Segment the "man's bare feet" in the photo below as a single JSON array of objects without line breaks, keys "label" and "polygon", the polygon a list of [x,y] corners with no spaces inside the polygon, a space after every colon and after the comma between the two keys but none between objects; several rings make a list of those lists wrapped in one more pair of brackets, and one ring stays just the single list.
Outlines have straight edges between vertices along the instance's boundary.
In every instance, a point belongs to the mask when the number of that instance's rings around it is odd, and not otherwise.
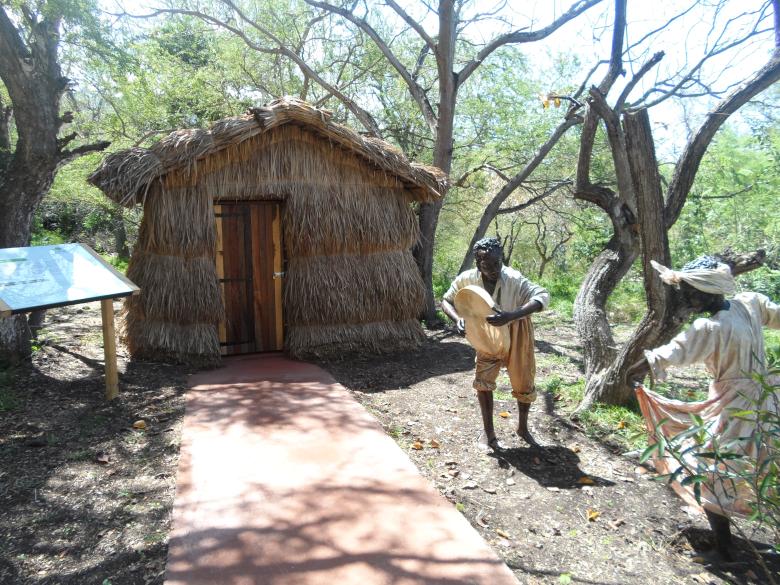
[{"label": "man's bare feet", "polygon": [[495,436],[487,441],[488,448],[495,452],[501,451],[505,449],[505,446]]},{"label": "man's bare feet", "polygon": [[540,448],[541,446],[533,437],[527,429],[522,429],[518,428],[516,432],[518,436],[522,439],[530,446],[536,448]]}]

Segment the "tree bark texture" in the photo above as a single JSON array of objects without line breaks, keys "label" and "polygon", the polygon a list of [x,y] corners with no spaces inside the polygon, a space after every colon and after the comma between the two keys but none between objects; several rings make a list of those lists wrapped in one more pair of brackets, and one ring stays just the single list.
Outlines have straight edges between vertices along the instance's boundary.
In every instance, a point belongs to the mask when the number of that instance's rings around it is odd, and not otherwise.
[{"label": "tree bark texture", "polygon": [[[438,125],[436,131],[433,159],[433,164],[447,174],[451,171],[453,151],[453,135],[455,108],[457,96],[457,81],[454,73],[455,39],[457,21],[452,0],[441,0],[439,8],[439,36],[436,48],[436,57],[439,79]],[[426,288],[425,297],[424,319],[429,326],[438,325],[439,320],[437,316],[432,284],[433,261],[436,230],[445,192],[441,199],[435,202],[421,204],[419,212],[420,239],[415,256]]]},{"label": "tree bark texture", "polygon": [[[70,81],[62,75],[58,59],[61,18],[54,13],[44,16],[27,11],[16,15],[18,26],[8,13],[8,8],[0,7],[0,76],[10,98],[12,110],[1,108],[3,123],[0,129],[4,150],[0,167],[0,247],[21,247],[29,245],[34,212],[51,187],[55,174],[61,165],[83,154],[104,148],[109,144],[104,142],[67,151],[63,149],[76,135],[59,140],[58,133],[63,123],[71,121],[71,115],[60,116],[60,101]],[[24,357],[30,353],[28,328],[24,315],[0,320],[0,354]],[[9,125],[12,120],[15,126],[17,139],[14,145],[9,139]]]},{"label": "tree bark texture", "polygon": [[648,114],[646,109],[623,117],[623,133],[625,137],[625,149],[636,199],[639,222],[639,237],[643,251],[642,258],[648,310],[629,341],[606,363],[601,363],[587,385],[583,401],[578,408],[586,410],[594,401],[612,404],[624,404],[631,400],[632,390],[627,378],[631,366],[640,360],[643,349],[655,345],[667,335],[671,337],[688,315],[678,313],[679,303],[670,302],[675,298],[670,287],[663,285],[650,264],[651,259],[668,265],[670,257],[667,231],[664,225],[664,201]]},{"label": "tree bark texture", "polygon": [[[646,290],[648,310],[629,341],[618,351],[607,347],[588,351],[587,346],[594,341],[602,346],[611,339],[603,330],[609,327],[602,307],[603,291],[589,292],[586,287],[600,285],[607,277],[597,278],[605,263],[601,256],[594,264],[578,296],[575,312],[580,337],[586,347],[585,354],[588,379],[584,400],[578,407],[579,411],[586,409],[595,401],[613,404],[625,404],[633,399],[631,379],[641,379],[647,372],[646,364],[631,368],[642,361],[642,350],[660,345],[670,340],[679,331],[690,315],[676,290],[662,284],[649,261],[656,260],[668,266],[671,262],[667,232],[678,218],[694,180],[701,161],[717,131],[730,116],[751,99],[780,79],[780,1],[774,0],[775,49],[766,65],[733,91],[715,107],[699,129],[692,135],[678,162],[664,202],[648,115],[645,109],[632,114],[609,108],[603,98],[607,92],[591,90],[590,106],[605,123],[617,172],[620,197],[624,195],[625,181],[621,181],[621,161],[626,160],[628,164],[642,249],[643,274]],[[740,256],[727,251],[719,256],[730,265],[735,275],[755,268],[763,263],[766,254],[760,251]],[[578,187],[586,182],[591,149],[584,147],[581,151],[581,167],[578,171]],[[616,237],[622,236],[616,215],[608,210],[602,196],[582,197],[598,204],[611,216]],[[622,116],[622,133],[617,123],[618,116]],[[603,363],[610,354],[614,357],[609,364]],[[617,157],[616,149],[624,149],[624,153]],[[623,134],[623,144],[615,139]],[[587,115],[584,133],[589,129]]]}]

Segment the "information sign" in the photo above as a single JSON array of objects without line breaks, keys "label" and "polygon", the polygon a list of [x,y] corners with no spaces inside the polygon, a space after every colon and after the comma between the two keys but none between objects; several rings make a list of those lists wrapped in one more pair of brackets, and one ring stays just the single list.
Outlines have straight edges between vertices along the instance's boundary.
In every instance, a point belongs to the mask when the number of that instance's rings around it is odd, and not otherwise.
[{"label": "information sign", "polygon": [[0,249],[0,316],[54,307],[132,295],[140,289],[87,246],[82,244],[62,244],[58,245]]},{"label": "information sign", "polygon": [[31,311],[100,300],[104,347],[106,379],[106,397],[110,400],[118,396],[118,377],[114,323],[113,299],[139,293],[139,288],[85,244],[62,244],[58,245],[0,249],[0,318]]}]

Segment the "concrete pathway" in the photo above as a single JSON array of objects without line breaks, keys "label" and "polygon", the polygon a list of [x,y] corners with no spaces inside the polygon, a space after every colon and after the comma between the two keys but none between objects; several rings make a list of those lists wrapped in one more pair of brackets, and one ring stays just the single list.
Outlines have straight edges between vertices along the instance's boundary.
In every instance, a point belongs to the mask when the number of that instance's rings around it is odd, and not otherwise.
[{"label": "concrete pathway", "polygon": [[275,355],[254,355],[227,359],[225,367],[193,376],[187,398],[165,584],[274,585],[518,585],[513,574],[455,508],[421,476],[404,452],[385,434],[377,421],[321,368]]}]

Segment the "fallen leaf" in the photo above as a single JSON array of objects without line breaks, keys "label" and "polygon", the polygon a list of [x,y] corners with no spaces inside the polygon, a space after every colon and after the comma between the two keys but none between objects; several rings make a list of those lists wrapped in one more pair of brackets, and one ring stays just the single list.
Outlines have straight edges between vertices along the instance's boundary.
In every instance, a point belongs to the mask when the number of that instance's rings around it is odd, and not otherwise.
[{"label": "fallen leaf", "polygon": [[617,429],[623,429],[627,426],[625,421],[620,420],[616,426]]},{"label": "fallen leaf", "polygon": [[594,522],[599,518],[601,514],[599,511],[592,509],[588,509],[586,513],[587,513],[587,519],[590,521]]},{"label": "fallen leaf", "polygon": [[496,533],[500,536],[506,539],[510,539],[511,537],[507,533],[500,529],[496,529]]},{"label": "fallen leaf", "polygon": [[146,422],[142,419],[135,421],[132,425],[134,429],[143,430],[147,428],[147,426]]},{"label": "fallen leaf", "polygon": [[576,483],[583,485],[594,485],[595,483],[593,479],[587,476],[582,476],[584,477],[579,478]]},{"label": "fallen leaf", "polygon": [[110,455],[107,453],[102,451],[97,453],[95,460],[99,463],[105,464],[109,463],[110,459]]},{"label": "fallen leaf", "polygon": [[436,439],[431,439],[430,441],[430,445],[431,447],[436,449],[440,448],[441,445],[440,444]]},{"label": "fallen leaf", "polygon": [[581,449],[578,445],[574,445],[570,448],[573,453],[578,453],[582,450]]},{"label": "fallen leaf", "polygon": [[412,449],[418,450],[422,450],[423,448],[423,444],[419,441],[415,441],[412,445]]},{"label": "fallen leaf", "polygon": [[510,413],[506,411],[503,411],[499,413],[499,416],[503,418],[508,418],[510,415]]}]

